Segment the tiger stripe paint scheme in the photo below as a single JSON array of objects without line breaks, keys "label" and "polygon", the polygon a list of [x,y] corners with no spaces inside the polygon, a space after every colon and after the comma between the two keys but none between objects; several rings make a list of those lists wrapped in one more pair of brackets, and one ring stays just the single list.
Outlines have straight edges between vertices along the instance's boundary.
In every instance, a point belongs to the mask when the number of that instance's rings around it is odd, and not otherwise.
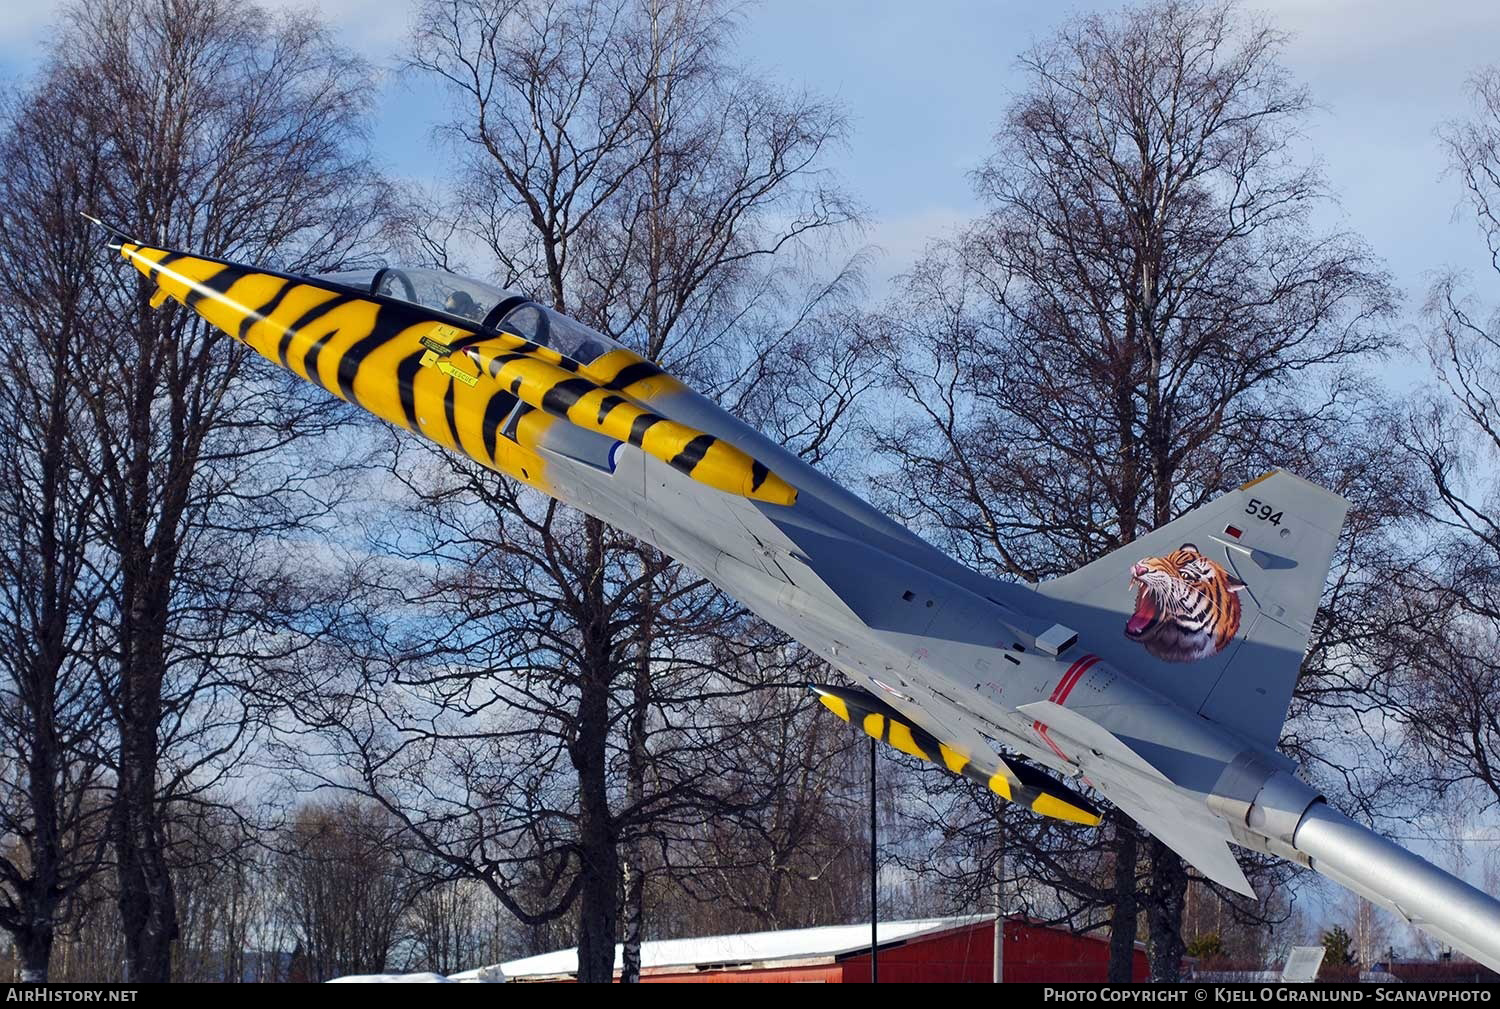
[{"label": "tiger stripe paint scheme", "polygon": [[977,782],[1005,800],[1018,803],[1042,815],[1090,826],[1097,826],[1102,819],[1096,807],[1078,793],[1019,761],[995,760],[993,769],[989,769],[914,724],[877,697],[867,691],[823,684],[814,684],[809,687],[822,704],[840,718],[899,751],[942,767],[952,774]]},{"label": "tiger stripe paint scheme", "polygon": [[[762,463],[720,439],[654,413],[630,398],[635,387],[670,388],[675,381],[654,365],[623,349],[614,349],[587,367],[511,333],[467,331],[412,305],[198,256],[122,241],[120,254],[157,285],[154,306],[171,297],[274,363],[385,420],[417,432],[488,467],[550,493],[544,456],[537,450],[547,426],[529,412],[516,417],[516,439],[502,437],[502,428],[520,403],[542,414],[636,447],[696,481],[721,491],[780,506],[795,503],[797,491]],[[473,373],[455,363],[460,358],[476,367]]]},{"label": "tiger stripe paint scheme", "polygon": [[[875,737],[1045,815],[1096,824],[1099,812],[1058,779],[1085,783],[1217,884],[1253,895],[1231,844],[1307,865],[1493,967],[1500,967],[1500,902],[1340,814],[1302,780],[1277,744],[1349,505],[1340,496],[1282,470],[1213,499],[1073,572],[1029,586],[992,578],[933,546],[788,450],[627,350],[577,352],[584,364],[548,347],[415,304],[341,286],[154,248],[113,230],[123,256],[158,286],[152,302],[175,299],[270,360],[393,423],[417,432],[658,546],[849,677],[860,689],[817,687],[824,704]],[[1152,590],[1121,591],[1132,568]]]}]

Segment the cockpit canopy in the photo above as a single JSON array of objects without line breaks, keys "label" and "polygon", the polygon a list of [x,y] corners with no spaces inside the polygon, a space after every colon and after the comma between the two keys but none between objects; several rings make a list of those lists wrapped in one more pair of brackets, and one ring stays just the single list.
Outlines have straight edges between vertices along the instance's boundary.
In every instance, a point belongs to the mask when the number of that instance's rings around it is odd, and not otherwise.
[{"label": "cockpit canopy", "polygon": [[433,269],[384,267],[379,269],[323,274],[316,278],[364,293],[385,296],[452,316],[468,325],[507,332],[551,348],[584,365],[620,345],[584,325],[512,292],[472,279]]}]

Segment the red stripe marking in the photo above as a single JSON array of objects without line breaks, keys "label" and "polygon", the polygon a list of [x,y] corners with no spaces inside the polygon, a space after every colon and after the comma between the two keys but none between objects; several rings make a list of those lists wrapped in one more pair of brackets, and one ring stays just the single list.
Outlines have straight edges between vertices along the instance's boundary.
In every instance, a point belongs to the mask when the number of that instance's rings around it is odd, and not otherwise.
[{"label": "red stripe marking", "polygon": [[1054,689],[1049,699],[1055,703],[1063,703],[1071,690],[1083,673],[1100,659],[1097,656],[1086,654],[1071,665]]},{"label": "red stripe marking", "polygon": [[1087,655],[1077,667],[1071,678],[1064,683],[1060,683],[1057,692],[1055,703],[1064,704],[1071,691],[1077,684],[1088,670],[1099,661],[1099,656]]},{"label": "red stripe marking", "polygon": [[1052,741],[1047,733],[1047,727],[1039,722],[1034,722],[1033,727],[1040,737],[1053,751],[1059,758],[1071,763],[1070,758]]},{"label": "red stripe marking", "polygon": [[[1062,704],[1086,671],[1099,661],[1099,656],[1086,654],[1071,665],[1054,689],[1049,699],[1054,703]],[[1033,728],[1039,736],[1062,760],[1072,761],[1050,738],[1047,731],[1049,727],[1038,720],[1033,722]]]},{"label": "red stripe marking", "polygon": [[1062,690],[1063,686],[1074,673],[1087,656],[1085,655],[1072,663],[1054,688],[1049,699],[1055,703],[1058,699],[1059,695]]}]

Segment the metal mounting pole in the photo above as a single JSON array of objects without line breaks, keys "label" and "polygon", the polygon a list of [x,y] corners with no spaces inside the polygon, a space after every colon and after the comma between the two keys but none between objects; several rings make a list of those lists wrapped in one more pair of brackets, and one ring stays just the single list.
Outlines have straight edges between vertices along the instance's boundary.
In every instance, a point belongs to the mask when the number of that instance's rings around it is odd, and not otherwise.
[{"label": "metal mounting pole", "polygon": [[1003,983],[1004,969],[1004,928],[1006,915],[1004,897],[1005,853],[1004,815],[1003,807],[997,817],[997,846],[995,892],[995,913],[993,947],[993,983]]},{"label": "metal mounting pole", "polygon": [[878,915],[877,892],[877,846],[876,763],[877,757],[876,740],[872,735],[869,746],[869,795],[870,837],[869,861],[871,936],[871,983],[878,983],[878,948],[877,927]]}]

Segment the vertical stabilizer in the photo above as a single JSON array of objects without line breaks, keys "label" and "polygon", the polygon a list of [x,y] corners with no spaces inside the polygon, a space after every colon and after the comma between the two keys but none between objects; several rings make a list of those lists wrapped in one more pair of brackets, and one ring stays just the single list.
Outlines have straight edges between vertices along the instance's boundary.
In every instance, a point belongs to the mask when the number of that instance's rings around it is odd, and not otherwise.
[{"label": "vertical stabilizer", "polygon": [[1038,591],[1059,603],[1059,619],[1082,634],[1099,653],[1168,697],[1268,748],[1275,747],[1306,648],[1348,503],[1336,494],[1285,471],[1274,471],[1185,515],[1078,571],[1038,586]]}]

